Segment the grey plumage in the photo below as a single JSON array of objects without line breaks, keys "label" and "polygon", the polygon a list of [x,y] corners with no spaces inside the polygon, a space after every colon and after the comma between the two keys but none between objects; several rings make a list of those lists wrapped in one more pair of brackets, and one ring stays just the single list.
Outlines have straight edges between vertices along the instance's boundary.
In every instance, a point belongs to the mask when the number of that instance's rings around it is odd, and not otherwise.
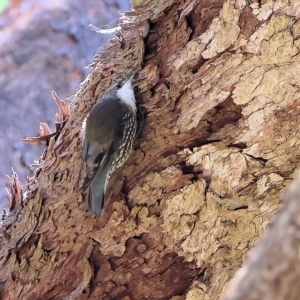
[{"label": "grey plumage", "polygon": [[135,97],[131,83],[132,79],[135,73],[124,84],[118,83],[107,92],[100,102],[95,105],[91,110],[86,120],[85,133],[82,158],[86,166],[86,175],[82,187],[83,193],[89,189],[89,205],[92,211],[97,215],[103,214],[104,200],[105,191],[111,174],[124,163],[131,153],[136,133],[137,125]]}]

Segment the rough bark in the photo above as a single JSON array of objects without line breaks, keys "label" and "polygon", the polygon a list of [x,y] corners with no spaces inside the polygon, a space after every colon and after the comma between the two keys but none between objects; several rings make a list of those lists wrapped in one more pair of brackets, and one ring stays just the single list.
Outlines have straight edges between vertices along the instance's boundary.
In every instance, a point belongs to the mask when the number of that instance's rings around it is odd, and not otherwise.
[{"label": "rough bark", "polygon": [[98,35],[87,28],[90,23],[100,26],[104,25],[115,19],[119,11],[128,9],[130,3],[125,4],[124,1],[106,0],[95,5],[96,0],[70,0],[50,1],[28,0],[11,0],[7,9],[0,16],[0,119],[0,157],[4,157],[0,166],[0,211],[6,204],[3,186],[8,182],[4,174],[10,174],[12,166],[23,182],[30,171],[30,166],[34,160],[39,158],[44,146],[33,146],[20,142],[20,138],[38,135],[38,122],[47,122],[52,131],[54,128],[54,120],[53,116],[57,109],[51,97],[51,90],[55,90],[60,97],[66,97],[74,94],[74,89],[89,73],[86,67],[91,61],[100,46],[104,46],[108,37],[103,35]]},{"label": "rough bark", "polygon": [[299,300],[300,290],[299,282],[300,272],[299,249],[300,241],[299,236],[300,228],[299,224],[300,216],[300,177],[298,177],[285,194],[283,207],[268,227],[263,237],[256,247],[250,252],[250,256],[245,266],[239,270],[230,287],[224,300],[253,300],[257,299],[270,300],[280,300],[284,299],[295,300]]},{"label": "rough bark", "polygon": [[[23,200],[5,221],[1,243],[0,262],[3,299],[190,299],[219,299],[236,270],[242,265],[248,249],[254,245],[279,206],[281,191],[291,182],[298,170],[299,152],[299,131],[297,126],[299,118],[299,36],[298,5],[290,0],[288,7],[285,1],[265,1],[250,4],[245,1],[134,1],[133,6],[137,16],[132,19],[136,25],[119,36],[122,42],[114,40],[96,56],[89,75],[79,87],[74,97],[76,104],[63,130],[56,139],[52,139],[31,180]],[[80,162],[81,144],[81,122],[93,104],[97,102],[112,83],[112,78],[124,77],[140,67],[136,85],[139,101],[146,109],[146,119],[142,139],[137,141],[134,152],[127,163],[112,176],[106,199],[107,206],[105,216],[96,218],[86,208],[86,197],[78,192],[75,187]]]}]

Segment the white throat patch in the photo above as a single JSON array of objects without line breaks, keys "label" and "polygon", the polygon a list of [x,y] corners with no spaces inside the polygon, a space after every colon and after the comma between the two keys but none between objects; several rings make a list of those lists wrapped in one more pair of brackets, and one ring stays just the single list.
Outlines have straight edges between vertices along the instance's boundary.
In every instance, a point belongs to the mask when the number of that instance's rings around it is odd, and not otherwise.
[{"label": "white throat patch", "polygon": [[117,92],[117,96],[128,106],[135,112],[136,110],[136,102],[133,88],[131,83],[132,79],[129,79]]}]

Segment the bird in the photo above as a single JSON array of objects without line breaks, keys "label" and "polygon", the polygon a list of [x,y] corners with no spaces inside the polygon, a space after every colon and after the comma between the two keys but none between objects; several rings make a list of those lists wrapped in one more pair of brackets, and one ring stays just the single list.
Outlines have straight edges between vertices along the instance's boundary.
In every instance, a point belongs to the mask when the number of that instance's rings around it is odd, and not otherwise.
[{"label": "bird", "polygon": [[89,189],[88,201],[91,211],[96,215],[104,215],[104,198],[108,182],[112,173],[118,168],[123,165],[130,155],[132,151],[137,129],[137,108],[135,95],[132,81],[137,72],[136,70],[127,80],[119,81],[111,87],[103,97],[90,111],[85,121],[82,157],[86,170],[86,174],[82,186],[82,192],[84,193]]}]

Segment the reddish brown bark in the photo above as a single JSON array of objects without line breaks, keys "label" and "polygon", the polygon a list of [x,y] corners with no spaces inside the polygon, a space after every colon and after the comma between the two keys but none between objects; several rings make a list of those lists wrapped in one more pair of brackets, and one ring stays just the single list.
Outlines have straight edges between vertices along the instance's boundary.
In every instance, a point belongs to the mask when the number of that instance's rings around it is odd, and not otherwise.
[{"label": "reddish brown bark", "polygon": [[[299,111],[298,100],[300,96],[298,89],[299,35],[296,4],[279,2],[249,3],[242,1],[169,1],[159,2],[151,1],[140,3],[134,2],[135,15],[130,21],[136,25],[117,34],[121,40],[113,40],[96,56],[89,75],[79,87],[74,97],[76,103],[60,135],[51,141],[32,179],[22,202],[5,221],[1,244],[2,294],[5,299],[27,298],[46,299],[219,299],[226,289],[229,281],[245,260],[248,249],[253,247],[279,206],[281,192],[298,173],[299,141],[298,121]],[[106,214],[102,217],[95,217],[86,208],[86,198],[76,188],[82,143],[81,122],[91,108],[112,84],[114,78],[124,78],[138,68],[136,86],[139,103],[145,107],[146,117],[142,139],[136,142],[134,152],[124,167],[113,174],[106,197]]]}]

